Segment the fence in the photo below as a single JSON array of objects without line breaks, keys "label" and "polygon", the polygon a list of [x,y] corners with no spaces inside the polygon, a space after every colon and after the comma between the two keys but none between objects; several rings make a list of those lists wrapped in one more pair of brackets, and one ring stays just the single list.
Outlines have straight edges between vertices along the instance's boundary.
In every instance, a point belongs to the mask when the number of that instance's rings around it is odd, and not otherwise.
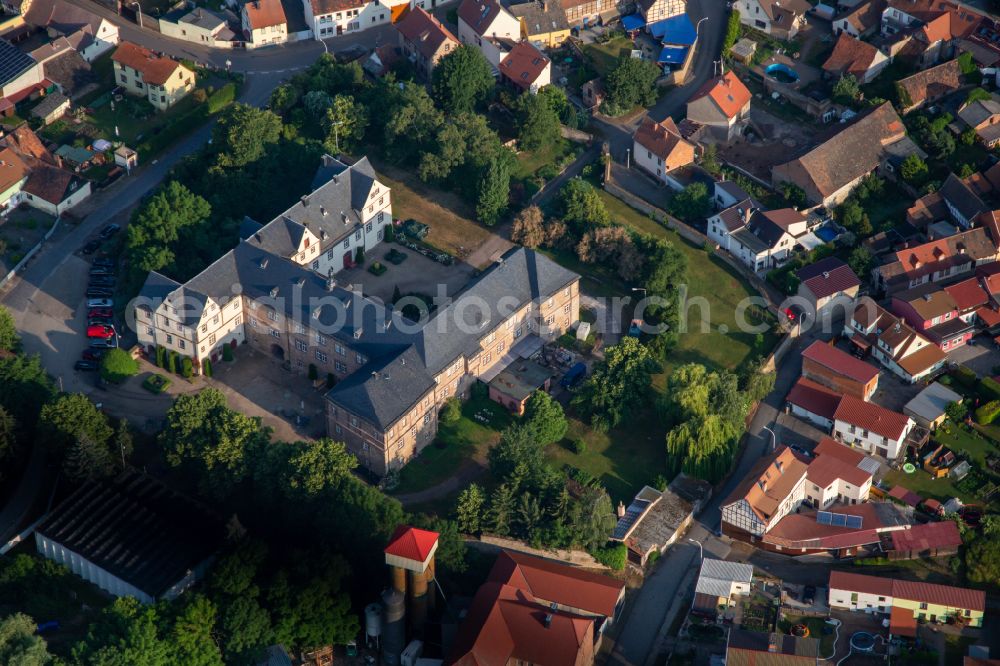
[{"label": "fence", "polygon": [[0,279],[0,287],[5,286],[29,261],[40,249],[46,240],[48,240],[54,233],[58,226],[60,218],[57,217],[52,226],[35,246],[31,248],[21,260],[14,267],[10,272]]},{"label": "fence", "polygon": [[668,214],[668,213],[626,190],[614,182],[612,178],[605,178],[604,189],[633,208],[648,215],[661,224],[674,231],[696,245],[703,245],[708,242],[708,238],[693,228]]},{"label": "fence", "polygon": [[516,551],[549,559],[558,560],[570,565],[592,568],[608,568],[600,563],[589,554],[583,551],[559,549],[553,550],[544,550],[533,548],[522,541],[483,534],[478,540],[470,538],[465,541],[468,545],[490,551],[497,551],[504,549]]}]

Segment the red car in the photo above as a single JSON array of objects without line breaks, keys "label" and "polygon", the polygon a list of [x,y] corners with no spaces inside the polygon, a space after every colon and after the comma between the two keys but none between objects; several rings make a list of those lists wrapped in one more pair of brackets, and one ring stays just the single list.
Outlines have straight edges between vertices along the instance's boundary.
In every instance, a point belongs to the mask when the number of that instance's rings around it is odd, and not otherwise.
[{"label": "red car", "polygon": [[115,331],[113,327],[104,325],[87,326],[87,337],[92,338],[107,339],[112,337],[115,335]]},{"label": "red car", "polygon": [[112,309],[108,308],[93,308],[88,311],[88,319],[102,318],[106,318],[111,319],[114,315]]}]

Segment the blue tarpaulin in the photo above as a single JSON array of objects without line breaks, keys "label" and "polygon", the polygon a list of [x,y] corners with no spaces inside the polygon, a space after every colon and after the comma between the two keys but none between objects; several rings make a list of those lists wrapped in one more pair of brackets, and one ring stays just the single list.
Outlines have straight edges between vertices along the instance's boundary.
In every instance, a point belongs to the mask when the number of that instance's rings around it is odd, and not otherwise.
[{"label": "blue tarpaulin", "polygon": [[633,14],[622,17],[621,21],[624,29],[629,32],[643,28],[646,24],[645,20],[640,14]]},{"label": "blue tarpaulin", "polygon": [[660,39],[662,43],[671,45],[690,46],[696,42],[696,28],[685,13],[647,25],[648,31],[655,37]]},{"label": "blue tarpaulin", "polygon": [[660,53],[657,62],[661,64],[678,65],[683,64],[689,50],[689,47],[677,46],[664,46]]}]

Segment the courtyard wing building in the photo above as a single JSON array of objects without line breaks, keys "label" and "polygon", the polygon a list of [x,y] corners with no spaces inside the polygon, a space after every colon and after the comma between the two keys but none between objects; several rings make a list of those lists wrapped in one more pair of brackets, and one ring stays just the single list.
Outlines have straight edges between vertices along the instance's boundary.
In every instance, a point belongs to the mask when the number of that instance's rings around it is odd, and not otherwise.
[{"label": "courtyard wing building", "polygon": [[139,342],[151,353],[157,346],[191,359],[196,368],[222,360],[224,348],[245,344],[283,361],[293,371],[304,374],[313,368],[319,377],[332,376],[336,384],[325,397],[328,435],[344,442],[366,468],[379,475],[400,468],[435,438],[439,406],[451,396],[464,396],[475,380],[489,381],[517,359],[571,329],[579,318],[579,277],[532,250],[515,247],[417,325],[380,301],[364,296],[359,286],[338,284],[337,271],[354,267],[359,250],[367,252],[384,239],[385,227],[392,223],[390,189],[380,182],[366,157],[349,166],[327,155],[317,175],[312,192],[265,226],[247,219],[241,227],[242,242],[184,285],[151,271],[137,301],[135,316]]}]

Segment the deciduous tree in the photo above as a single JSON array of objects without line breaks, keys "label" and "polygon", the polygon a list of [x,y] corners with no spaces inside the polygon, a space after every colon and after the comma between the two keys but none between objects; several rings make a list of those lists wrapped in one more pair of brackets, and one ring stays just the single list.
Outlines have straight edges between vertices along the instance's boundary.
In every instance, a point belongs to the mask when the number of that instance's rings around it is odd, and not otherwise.
[{"label": "deciduous tree", "polygon": [[595,366],[592,374],[582,385],[572,402],[581,412],[590,415],[591,425],[596,429],[604,431],[616,426],[646,400],[652,373],[657,367],[648,350],[636,338],[626,337],[618,344],[605,349],[605,358]]},{"label": "deciduous tree", "polygon": [[[15,322],[9,310],[0,304],[0,351],[13,352],[18,352],[20,349],[20,339],[18,335]],[[3,251],[0,251],[1,256]]]},{"label": "deciduous tree", "polygon": [[463,44],[441,59],[434,69],[432,85],[434,97],[446,112],[452,114],[470,112],[479,104],[487,99],[492,92],[495,85],[495,80],[490,64],[477,48]]},{"label": "deciduous tree", "polygon": [[539,390],[534,392],[528,399],[525,406],[524,423],[536,441],[546,445],[560,440],[565,436],[568,426],[562,405],[554,400],[547,392]]},{"label": "deciduous tree", "polygon": [[480,486],[473,482],[459,494],[456,506],[456,516],[459,530],[469,534],[477,534],[481,527],[482,513],[485,502],[485,496]]},{"label": "deciduous tree", "polygon": [[521,94],[515,105],[515,123],[517,131],[518,143],[521,149],[529,151],[538,151],[546,149],[558,142],[560,138],[560,123],[558,113],[541,95]]},{"label": "deciduous tree", "polygon": [[230,168],[241,167],[261,159],[266,154],[269,145],[277,143],[281,135],[282,125],[281,118],[271,111],[260,109],[246,104],[236,103],[231,105],[221,114],[213,132],[213,144],[215,152],[215,161],[218,166]]},{"label": "deciduous tree", "polygon": [[47,666],[53,662],[52,656],[48,651],[46,641],[36,633],[36,623],[32,618],[20,613],[5,617],[0,622],[0,663],[7,664],[11,666]]}]

